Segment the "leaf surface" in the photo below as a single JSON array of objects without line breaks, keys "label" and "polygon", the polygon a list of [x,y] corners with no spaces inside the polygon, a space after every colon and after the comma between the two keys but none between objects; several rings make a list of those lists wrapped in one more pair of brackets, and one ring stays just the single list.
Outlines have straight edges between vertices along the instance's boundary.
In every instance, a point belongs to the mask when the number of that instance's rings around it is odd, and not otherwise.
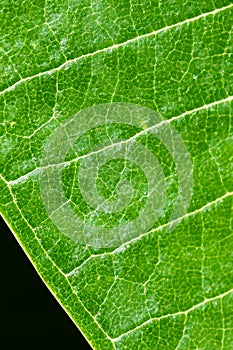
[{"label": "leaf surface", "polygon": [[[112,1],[20,1],[13,3],[8,0],[1,3],[1,93],[1,213],[43,280],[91,344],[95,350],[213,349],[230,350],[233,345],[232,293],[233,289],[232,233],[233,155],[232,118],[233,84],[232,65],[232,27],[233,7],[229,1],[221,0],[216,2],[202,1],[187,2],[149,1],[138,2]],[[176,227],[169,229],[180,188],[179,180],[187,167],[179,168],[174,155],[165,142],[150,131],[161,129],[155,124],[149,127],[141,119],[141,125],[134,125],[121,118],[110,124],[91,126],[71,144],[65,155],[64,164],[60,165],[64,195],[76,216],[92,227],[110,229],[135,220],[144,207],[150,195],[145,169],[127,158],[117,157],[119,144],[133,145],[135,140],[157,159],[163,173],[166,190],[162,212],[149,228],[114,246],[95,246],[75,240],[61,232],[46,209],[41,194],[42,159],[50,136],[69,121],[71,117],[91,106],[120,104],[139,106],[162,116],[162,124],[177,133],[185,148],[180,148],[179,162],[185,163],[184,149],[189,154],[192,167],[192,179],[187,177],[186,185],[192,187],[192,196],[187,209],[173,219]],[[95,186],[111,208],[120,197],[117,185],[122,180],[131,184],[134,196],[121,211],[99,211],[85,201],[77,178],[83,159],[91,159],[96,150],[100,153],[109,148],[114,156],[99,167]],[[80,129],[94,119],[90,116],[80,121]],[[58,155],[62,150],[62,133],[61,142],[54,145]],[[72,227],[72,222],[68,220],[65,227]]]}]

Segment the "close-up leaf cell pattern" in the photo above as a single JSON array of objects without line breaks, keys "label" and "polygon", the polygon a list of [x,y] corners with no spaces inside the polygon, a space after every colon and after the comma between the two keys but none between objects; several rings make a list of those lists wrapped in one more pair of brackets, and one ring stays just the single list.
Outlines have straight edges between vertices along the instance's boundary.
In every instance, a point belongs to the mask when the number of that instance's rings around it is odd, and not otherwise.
[{"label": "close-up leaf cell pattern", "polygon": [[[233,350],[233,214],[233,133],[232,118],[233,96],[233,33],[232,29],[233,5],[227,0],[200,1],[120,0],[85,0],[81,1],[21,0],[17,1],[3,0],[0,5],[1,27],[1,65],[0,87],[1,155],[0,168],[1,214],[43,281],[95,350]],[[58,188],[55,176],[60,176]]]}]

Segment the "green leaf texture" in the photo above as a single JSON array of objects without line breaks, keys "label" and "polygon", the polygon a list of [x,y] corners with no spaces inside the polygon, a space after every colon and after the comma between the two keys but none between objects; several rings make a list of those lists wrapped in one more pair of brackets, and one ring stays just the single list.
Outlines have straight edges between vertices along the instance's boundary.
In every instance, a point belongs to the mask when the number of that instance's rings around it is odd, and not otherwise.
[{"label": "green leaf texture", "polygon": [[[233,97],[232,50],[233,45],[232,30],[233,6],[228,0],[162,1],[112,0],[54,1],[50,0],[16,1],[2,0],[1,5],[1,75],[0,79],[1,119],[1,213],[43,280],[95,350],[150,350],[233,349],[233,258],[233,223],[232,218],[233,196],[233,161],[232,106]],[[92,208],[84,201],[77,179],[81,156],[88,158],[100,143],[111,147],[114,155],[114,142],[137,137],[137,141],[152,152],[163,170],[166,186],[165,204],[161,215],[149,230],[115,247],[95,247],[79,243],[63,234],[50,218],[44,206],[40,192],[41,160],[48,137],[75,114],[89,107],[107,103],[128,103],[145,107],[160,114],[170,128],[176,129],[190,155],[193,169],[192,197],[187,211],[173,230],[168,231],[169,221],[178,193],[179,175],[173,158],[163,143],[143,127],[119,123],[96,127],[89,130],[76,140],[66,155],[65,165],[61,165],[64,193],[76,215],[86,222],[99,227],[112,227],[135,219],[145,204],[148,194],[147,181],[143,170],[131,161],[113,158],[100,167],[96,187],[106,200],[113,202],[119,198],[116,189],[121,176],[133,185],[134,197],[125,210],[113,214],[96,212],[92,217]]]}]

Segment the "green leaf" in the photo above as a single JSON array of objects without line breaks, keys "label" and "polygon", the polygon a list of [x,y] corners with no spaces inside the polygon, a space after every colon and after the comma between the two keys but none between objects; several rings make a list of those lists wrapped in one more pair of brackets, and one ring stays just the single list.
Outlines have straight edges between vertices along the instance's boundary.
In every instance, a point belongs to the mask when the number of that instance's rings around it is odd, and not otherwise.
[{"label": "green leaf", "polygon": [[135,1],[21,1],[13,2],[6,0],[1,3],[1,123],[1,213],[43,280],[95,350],[213,349],[230,350],[233,345],[233,294],[232,225],[233,165],[232,109],[233,91],[232,58],[232,27],[233,5],[228,1]]}]

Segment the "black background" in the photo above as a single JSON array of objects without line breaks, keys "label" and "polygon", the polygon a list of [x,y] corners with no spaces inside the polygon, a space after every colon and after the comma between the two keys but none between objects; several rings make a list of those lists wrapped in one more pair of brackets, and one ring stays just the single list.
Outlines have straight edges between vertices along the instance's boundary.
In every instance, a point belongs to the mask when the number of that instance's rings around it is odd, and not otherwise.
[{"label": "black background", "polygon": [[1,270],[0,297],[0,315],[1,319],[0,328],[0,346],[1,350],[21,349],[33,349],[40,345],[42,349],[72,349],[91,350],[90,346],[48,289],[40,278],[20,246],[4,221],[0,218],[0,266]]}]

